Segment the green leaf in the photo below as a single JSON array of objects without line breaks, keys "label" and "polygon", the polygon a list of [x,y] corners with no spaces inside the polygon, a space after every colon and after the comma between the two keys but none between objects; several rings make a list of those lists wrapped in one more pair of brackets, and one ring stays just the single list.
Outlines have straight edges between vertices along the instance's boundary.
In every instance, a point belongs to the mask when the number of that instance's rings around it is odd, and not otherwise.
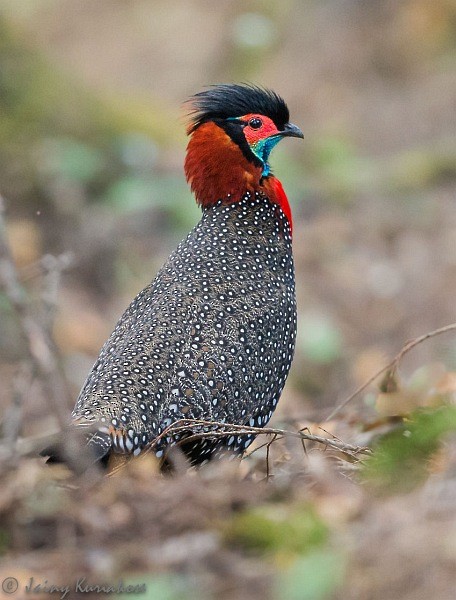
[{"label": "green leaf", "polygon": [[326,364],[335,360],[340,356],[342,348],[342,337],[340,332],[327,316],[323,315],[307,315],[299,319],[299,334],[298,341],[299,347],[306,357],[313,362],[320,364]]},{"label": "green leaf", "polygon": [[305,506],[291,511],[277,506],[269,506],[267,507],[254,508],[235,516],[227,528],[226,537],[232,543],[237,543],[251,550],[263,552],[274,552],[301,553],[324,542],[327,536],[327,527],[316,514],[311,506]]},{"label": "green leaf", "polygon": [[134,580],[130,578],[123,583],[125,589],[129,585],[137,588],[137,593],[133,592],[129,592],[118,596],[119,600],[196,600],[195,596],[188,588],[188,582],[181,577],[168,575],[159,575],[151,577],[148,573],[144,577],[136,576]]},{"label": "green leaf", "polygon": [[346,559],[340,552],[318,550],[307,555],[299,557],[287,571],[281,574],[278,580],[277,597],[283,600],[325,600],[330,598],[336,589],[342,585],[346,570]]},{"label": "green leaf", "polygon": [[427,476],[427,462],[431,455],[437,450],[444,435],[452,431],[456,431],[456,407],[449,407],[445,406],[437,409],[429,409],[417,411],[410,416],[410,420],[401,425],[398,429],[382,437],[374,450],[374,454],[366,460],[362,473],[364,478],[375,486],[390,491],[406,491],[412,489]]},{"label": "green leaf", "polygon": [[10,538],[10,534],[7,530],[3,529],[0,529],[0,555],[6,554],[10,547],[11,542]]},{"label": "green leaf", "polygon": [[103,153],[99,150],[89,145],[70,138],[60,138],[62,139],[48,140],[45,142],[43,151],[47,154],[45,169],[54,174],[62,176],[69,180],[85,183],[90,181],[101,171],[105,164]]}]

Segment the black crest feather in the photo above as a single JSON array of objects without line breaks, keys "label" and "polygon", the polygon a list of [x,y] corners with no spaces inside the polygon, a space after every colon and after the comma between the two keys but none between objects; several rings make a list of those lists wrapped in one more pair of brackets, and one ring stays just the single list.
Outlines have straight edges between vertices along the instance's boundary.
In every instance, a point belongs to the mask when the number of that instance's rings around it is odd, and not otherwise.
[{"label": "black crest feather", "polygon": [[205,122],[213,120],[239,117],[249,113],[261,114],[272,119],[280,131],[289,120],[289,110],[284,100],[272,90],[249,84],[218,84],[196,94],[190,98],[188,102],[191,107],[189,133],[191,133],[198,127]]}]

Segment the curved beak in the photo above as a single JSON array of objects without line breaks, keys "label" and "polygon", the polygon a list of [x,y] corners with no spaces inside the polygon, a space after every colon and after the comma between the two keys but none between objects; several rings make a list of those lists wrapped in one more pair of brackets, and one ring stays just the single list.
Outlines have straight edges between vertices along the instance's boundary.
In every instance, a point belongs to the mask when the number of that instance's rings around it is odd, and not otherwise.
[{"label": "curved beak", "polygon": [[291,137],[304,138],[304,136],[301,130],[295,125],[291,123],[287,123],[284,128],[284,130],[280,132],[280,135],[284,137],[285,136]]}]

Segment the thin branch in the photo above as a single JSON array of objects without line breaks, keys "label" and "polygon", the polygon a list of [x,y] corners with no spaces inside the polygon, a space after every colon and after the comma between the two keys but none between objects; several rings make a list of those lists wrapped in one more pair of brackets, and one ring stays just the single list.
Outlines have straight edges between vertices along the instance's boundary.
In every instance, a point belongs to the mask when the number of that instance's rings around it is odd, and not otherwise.
[{"label": "thin branch", "polygon": [[4,210],[4,200],[0,195],[0,289],[3,289],[15,312],[23,335],[27,342],[28,358],[32,365],[35,372],[39,375],[47,389],[47,394],[52,405],[53,412],[56,416],[62,428],[67,424],[67,417],[64,399],[69,397],[69,393],[65,379],[59,367],[50,338],[45,328],[31,316],[27,294],[20,282],[7,239],[6,227],[3,216]]},{"label": "thin branch", "polygon": [[446,326],[437,329],[422,335],[418,337],[408,341],[394,359],[391,369],[393,375],[397,369],[402,358],[406,354],[415,347],[425,341],[433,337],[452,331],[456,331],[456,323],[453,323]]},{"label": "thin branch", "polygon": [[[275,428],[262,428],[219,422],[201,420],[181,419],[168,427],[149,444],[148,448],[152,450],[163,438],[178,435],[182,433],[187,434],[177,441],[179,445],[206,438],[218,439],[234,435],[272,435],[278,438],[291,437],[303,440],[313,441],[351,455],[362,454],[370,454],[371,450],[367,447],[353,445],[334,438],[327,438],[300,431],[291,431]],[[196,431],[197,428],[203,428],[203,431]]]},{"label": "thin branch", "polygon": [[277,439],[277,435],[274,435],[271,440],[267,443],[266,448],[266,479],[268,482],[271,476],[270,465],[270,449],[273,442]]},{"label": "thin branch", "polygon": [[43,320],[43,324],[46,328],[46,331],[50,333],[51,331],[57,307],[58,294],[60,289],[62,273],[68,269],[74,262],[74,254],[67,252],[56,256],[49,254],[43,256],[40,261],[41,266],[44,271],[42,298],[44,311]]},{"label": "thin branch", "polygon": [[29,392],[32,384],[33,375],[33,371],[32,367],[28,361],[22,361],[18,373],[14,378],[13,385],[12,401],[11,405],[6,408],[2,425],[2,437],[5,447],[9,449],[12,457],[13,455],[14,447],[20,434],[22,415],[22,408],[24,403],[24,399]]},{"label": "thin branch", "polygon": [[373,383],[381,375],[389,371],[389,381],[393,377],[403,357],[416,346],[429,339],[448,332],[456,330],[456,322],[424,334],[405,343],[405,344],[397,355],[388,364],[384,366],[359,387],[346,399],[332,410],[325,420],[329,421],[335,416],[344,408],[356,397]]}]

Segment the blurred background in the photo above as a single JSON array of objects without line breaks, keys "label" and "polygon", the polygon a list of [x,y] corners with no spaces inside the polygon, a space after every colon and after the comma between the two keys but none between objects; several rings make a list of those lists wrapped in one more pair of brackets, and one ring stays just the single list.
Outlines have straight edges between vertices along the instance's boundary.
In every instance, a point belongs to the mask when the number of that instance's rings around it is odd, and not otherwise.
[{"label": "blurred background", "polygon": [[[182,101],[211,83],[246,81],[273,88],[287,100],[292,119],[305,133],[305,141],[285,141],[272,153],[272,167],[287,191],[293,210],[299,317],[296,358],[273,424],[318,421],[398,352],[406,340],[456,321],[456,0],[83,0],[0,0],[0,183],[7,237],[27,300],[27,314],[52,336],[67,391],[50,390],[31,373],[23,316],[6,291],[0,290],[0,395],[4,439],[46,434],[68,417],[79,390],[105,339],[132,298],[151,280],[175,246],[199,219],[199,212],[185,182],[183,170],[186,142]],[[2,464],[0,545],[27,580],[31,573],[64,574],[93,571],[97,577],[130,570],[178,569],[183,590],[175,591],[176,577],[167,582],[148,581],[155,598],[182,598],[194,576],[219,598],[272,598],[271,575],[284,572],[280,600],[420,598],[451,598],[454,593],[455,554],[454,504],[456,445],[444,464],[437,456],[432,477],[444,469],[452,490],[443,504],[436,503],[438,487],[378,502],[364,488],[330,472],[321,452],[307,463],[278,460],[280,474],[267,491],[222,470],[208,486],[194,477],[166,481],[150,478],[155,468],[146,461],[121,478],[104,481],[96,493],[83,482],[73,490],[56,486],[41,462],[22,460],[16,472]],[[447,333],[421,344],[401,362],[403,383],[415,392],[408,411],[421,403],[415,396],[449,392],[450,405],[456,398],[456,335]],[[373,387],[348,408],[339,424],[357,444],[370,441],[355,437],[382,413]],[[437,447],[434,438],[425,452],[397,447],[389,464],[396,479],[405,479],[403,452],[415,453],[421,463]],[[335,538],[337,549],[308,555],[306,544]],[[239,508],[253,504],[252,513],[237,520]],[[416,437],[420,441],[430,429],[425,419]],[[214,525],[221,518],[231,522],[229,531]],[[447,430],[441,420],[433,430],[437,437]],[[347,568],[352,578],[341,588],[340,581]],[[141,543],[131,546],[132,531]]]},{"label": "blurred background", "polygon": [[[327,0],[323,1],[197,0],[1,0],[0,7],[0,185],[5,201],[9,240],[27,286],[37,294],[42,293],[36,267],[44,254],[64,255],[68,262],[56,293],[53,331],[71,385],[73,400],[101,346],[132,297],[150,281],[175,245],[198,220],[199,212],[187,188],[182,169],[186,145],[182,101],[208,84],[246,80],[275,89],[288,101],[292,119],[306,133],[304,143],[286,142],[273,153],[272,166],[286,188],[293,210],[299,310],[299,335],[296,357],[281,409],[286,415],[332,406],[398,351],[406,340],[455,320],[456,254],[456,13],[454,0]],[[410,372],[425,362],[440,361],[456,368],[456,339],[447,336],[421,346],[405,363]],[[22,353],[21,341],[6,302],[0,303],[0,356],[5,373]],[[43,428],[36,419],[31,427]]]}]

